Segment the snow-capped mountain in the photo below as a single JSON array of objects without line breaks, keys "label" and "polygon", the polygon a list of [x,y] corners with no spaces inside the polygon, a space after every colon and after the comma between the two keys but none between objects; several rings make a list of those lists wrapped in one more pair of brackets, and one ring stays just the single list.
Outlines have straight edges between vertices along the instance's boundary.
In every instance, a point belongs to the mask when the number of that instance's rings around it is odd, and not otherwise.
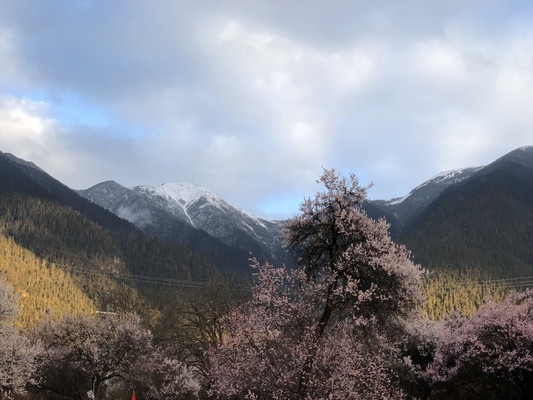
[{"label": "snow-capped mountain", "polygon": [[[281,232],[284,222],[263,220],[230,204],[204,187],[193,183],[166,183],[159,186],[138,186],[131,188],[126,188],[113,181],[108,181],[78,192],[83,196],[90,200],[138,226],[142,230],[156,237],[189,245],[199,239],[198,229],[226,245],[241,252],[242,262],[248,264],[251,255],[272,262],[286,262],[286,256],[281,244]],[[210,258],[212,262],[218,263],[223,252],[217,249]],[[206,241],[205,234],[202,241]],[[196,240],[192,239],[196,235]]]},{"label": "snow-capped mountain", "polygon": [[197,228],[206,232],[227,244],[234,246],[239,244],[239,237],[243,233],[272,251],[282,243],[280,234],[283,223],[268,221],[256,217],[251,214],[233,206],[204,187],[193,183],[181,183],[179,184],[163,184],[157,187],[149,186],[139,186],[132,189],[136,192],[144,194],[157,204],[170,210],[177,217]]},{"label": "snow-capped mountain", "polygon": [[532,247],[533,239],[533,146],[525,146],[512,151],[473,173],[467,178],[447,188],[415,219],[411,221],[401,234],[400,240],[412,251],[416,262],[428,267],[447,267],[465,269],[476,267],[486,268],[494,273],[505,277],[520,276],[531,276],[533,269]]},{"label": "snow-capped mountain", "polygon": [[[245,270],[249,263],[248,259],[252,256],[278,264],[284,263],[293,264],[282,247],[281,231],[285,222],[263,220],[233,206],[206,188],[193,183],[165,184],[158,186],[139,186],[129,189],[109,180],[79,193],[83,196],[133,223],[145,232],[155,237],[185,245],[203,256],[223,270]],[[526,180],[531,178],[533,166],[533,146],[526,146],[510,152],[487,166],[464,168],[443,172],[413,189],[405,196],[389,200],[375,200],[366,202],[364,206],[369,216],[373,218],[385,217],[391,225],[391,233],[394,239],[402,242],[408,235],[412,236],[438,208],[443,203],[467,189],[474,194],[483,181],[494,181],[496,175],[520,176]]]},{"label": "snow-capped mountain", "polygon": [[389,200],[375,200],[371,203],[383,211],[393,216],[397,221],[390,221],[400,230],[411,220],[419,214],[446,189],[463,181],[464,181],[484,167],[472,167],[468,168],[462,168],[443,172],[439,174],[410,191],[407,195]]},{"label": "snow-capped mountain", "polygon": [[446,171],[439,174],[415,188],[405,196],[388,200],[373,200],[369,202],[368,213],[374,218],[384,216],[391,224],[391,230],[397,237],[401,236],[401,232],[428,208],[445,190],[453,188],[464,183],[468,184],[474,178],[481,178],[497,170],[523,168],[528,169],[533,168],[533,146],[524,146],[508,153],[486,166],[463,168]]}]

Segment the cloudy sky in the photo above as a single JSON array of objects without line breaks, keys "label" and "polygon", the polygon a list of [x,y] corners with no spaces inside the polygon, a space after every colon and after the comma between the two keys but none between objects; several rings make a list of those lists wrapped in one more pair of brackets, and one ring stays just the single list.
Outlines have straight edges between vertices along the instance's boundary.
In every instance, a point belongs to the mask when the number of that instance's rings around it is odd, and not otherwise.
[{"label": "cloudy sky", "polygon": [[441,171],[489,163],[512,149],[533,143],[533,1],[450,0],[388,1],[295,0],[177,1],[7,0],[0,2],[0,150],[31,161],[74,189],[86,188],[105,180],[114,180],[125,186],[195,181],[239,207],[267,218],[294,216],[302,199],[321,189],[315,182],[324,167],[357,174],[361,183],[375,182],[369,196],[374,199],[399,197]]}]

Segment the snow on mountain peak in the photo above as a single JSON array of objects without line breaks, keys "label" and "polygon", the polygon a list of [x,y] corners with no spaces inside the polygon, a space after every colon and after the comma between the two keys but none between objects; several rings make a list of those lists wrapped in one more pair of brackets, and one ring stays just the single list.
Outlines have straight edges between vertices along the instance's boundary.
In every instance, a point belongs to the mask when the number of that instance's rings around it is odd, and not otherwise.
[{"label": "snow on mountain peak", "polygon": [[484,167],[470,167],[466,168],[462,168],[445,171],[438,174],[429,180],[423,183],[414,189],[410,191],[407,195],[399,198],[395,198],[384,203],[390,206],[399,204],[404,202],[408,198],[414,194],[421,191],[421,189],[429,187],[433,185],[437,185],[443,188],[460,182],[469,177],[473,173],[479,170]]},{"label": "snow on mountain peak", "polygon": [[186,207],[201,198],[205,198],[211,201],[216,201],[217,197],[211,191],[204,187],[193,182],[189,182],[185,183],[164,183],[159,186],[140,186],[139,188],[145,191],[162,197],[170,201],[173,201],[180,204],[182,207]]},{"label": "snow on mountain peak", "polygon": [[387,205],[396,205],[401,203],[411,195],[411,191],[410,193],[402,197],[398,198],[394,198],[386,202]]},{"label": "snow on mountain peak", "polygon": [[531,145],[525,145],[527,146],[523,146],[518,149],[518,150],[525,151],[531,151],[533,150],[533,146]]},{"label": "snow on mountain peak", "polygon": [[446,180],[451,179],[461,174],[467,169],[470,169],[468,168],[458,168],[460,169],[455,169],[442,172],[438,174],[431,179],[428,181],[438,183]]},{"label": "snow on mountain peak", "polygon": [[217,197],[211,191],[204,187],[193,182],[188,182],[186,183],[164,183],[158,187],[160,193],[181,203],[184,205],[188,205],[201,198],[214,199]]},{"label": "snow on mountain peak", "polygon": [[154,198],[160,197],[174,214],[183,216],[193,227],[197,227],[190,213],[190,207],[200,199],[204,200],[216,206],[220,205],[223,201],[206,188],[193,182],[185,183],[164,183],[159,186],[140,186],[133,188],[142,192]]},{"label": "snow on mountain peak", "polygon": [[461,168],[445,171],[438,174],[429,180],[420,185],[411,192],[411,193],[427,185],[432,184],[438,184],[442,182],[448,185],[459,182],[465,179],[473,173],[484,167],[481,166],[479,167],[473,167]]},{"label": "snow on mountain peak", "polygon": [[[254,225],[267,229],[265,223],[260,219],[249,213],[231,205],[221,198],[217,196],[205,187],[192,182],[185,183],[165,183],[157,187],[151,186],[140,186],[136,188],[152,197],[159,197],[163,199],[167,202],[173,212],[183,215],[189,221],[192,226],[209,231],[206,227],[202,227],[203,222],[198,219],[198,209],[203,209],[207,204],[211,204],[216,209],[223,214],[227,215],[232,214],[240,229],[250,232],[255,232]],[[201,199],[201,204],[197,204]]]}]

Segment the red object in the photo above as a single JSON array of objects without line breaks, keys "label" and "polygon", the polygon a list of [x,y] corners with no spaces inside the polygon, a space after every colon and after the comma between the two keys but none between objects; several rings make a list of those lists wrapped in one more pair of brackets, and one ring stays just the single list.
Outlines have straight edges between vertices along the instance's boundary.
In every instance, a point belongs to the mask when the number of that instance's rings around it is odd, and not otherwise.
[{"label": "red object", "polygon": [[133,390],[132,400],[136,400],[135,392]]}]

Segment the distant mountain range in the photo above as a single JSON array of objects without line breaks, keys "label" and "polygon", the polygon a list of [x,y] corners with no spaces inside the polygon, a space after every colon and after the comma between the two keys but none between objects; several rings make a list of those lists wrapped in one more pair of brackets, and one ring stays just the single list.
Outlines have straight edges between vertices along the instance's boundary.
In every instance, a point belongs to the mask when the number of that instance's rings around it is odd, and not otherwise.
[{"label": "distant mountain range", "polygon": [[[527,146],[515,150],[486,166],[463,168],[441,173],[420,185],[401,198],[367,201],[363,207],[371,218],[385,217],[391,225],[391,233],[394,239],[405,244],[412,250],[415,260],[425,266],[461,268],[478,267],[505,269],[518,266],[524,270],[533,264],[533,257],[527,249],[533,249],[533,242],[528,240],[533,234],[533,200],[531,180],[533,176],[533,147]],[[292,263],[282,248],[281,231],[285,222],[262,220],[231,205],[205,188],[192,183],[180,184],[164,184],[158,187],[140,186],[128,189],[114,182],[105,182],[78,193],[135,224],[146,233],[164,240],[174,241],[188,246],[225,270],[235,269],[238,263],[222,265],[222,252],[206,242],[206,236],[199,240],[199,231],[231,248],[234,255],[240,253],[240,260],[248,252],[275,263]],[[498,237],[498,232],[505,232],[505,238]],[[522,233],[518,234],[517,226]]]},{"label": "distant mountain range", "polygon": [[[200,285],[219,271],[241,277],[250,275],[249,260],[250,256],[279,265],[294,263],[282,247],[282,231],[285,221],[266,221],[233,206],[203,187],[192,183],[126,188],[111,180],[79,192],[70,189],[34,164],[7,153],[0,153],[0,279],[8,279],[20,296],[23,309],[22,321],[30,326],[48,314],[100,309],[104,307],[134,311],[150,317],[180,285]],[[400,199],[367,201],[363,206],[371,218],[385,217],[390,222],[393,238],[409,247],[415,261],[429,269],[482,270],[493,276],[512,277],[509,283],[522,288],[533,286],[533,147],[528,146],[514,150],[486,166],[461,169],[442,173],[420,185]]]},{"label": "distant mountain range", "polygon": [[108,181],[96,185],[86,190],[80,190],[78,194],[133,223],[146,233],[161,240],[179,243],[188,247],[205,257],[222,271],[248,271],[251,256],[263,261],[280,263],[288,261],[288,257],[282,248],[281,231],[284,225],[283,221],[268,221],[254,216],[233,206],[207,189],[194,183],[166,184],[157,187],[149,186],[138,186],[130,189],[124,187],[113,181]]},{"label": "distant mountain range", "polygon": [[[405,196],[389,200],[375,200],[366,202],[364,208],[371,218],[385,217],[391,225],[391,232],[394,239],[405,244],[412,250],[415,261],[429,267],[471,268],[476,267],[498,269],[518,268],[522,271],[533,271],[533,159],[533,146],[527,146],[512,151],[487,166],[465,168],[444,172],[416,187]],[[76,193],[48,175],[36,165],[7,154],[1,154],[0,166],[7,171],[13,190],[30,193],[41,192],[77,210],[111,231],[126,233],[138,228],[149,236],[168,243],[177,243],[190,249],[224,272],[247,274],[250,256],[277,264],[285,263],[291,265],[292,260],[282,247],[282,231],[285,221],[267,221],[233,206],[204,187],[193,183],[164,184],[160,186],[141,186],[126,188],[113,181],[104,182]],[[110,218],[113,214],[121,218]],[[80,201],[82,197],[90,201]]]},{"label": "distant mountain range", "polygon": [[[100,206],[86,199],[51,176],[31,162],[27,162],[7,153],[0,152],[0,234],[14,238],[16,243],[31,251],[36,255],[58,264],[63,263],[69,267],[108,269],[117,272],[149,275],[157,271],[156,275],[179,279],[197,279],[204,280],[213,270],[213,266],[187,248],[173,243],[164,243],[156,240],[141,232],[135,225]],[[112,259],[114,267],[105,264],[104,259]],[[148,264],[152,271],[146,270]]]},{"label": "distant mountain range", "polygon": [[393,238],[407,245],[416,261],[429,268],[443,267],[457,269],[479,268],[506,276],[533,276],[533,146],[525,146],[508,153],[486,166],[459,169],[442,173],[417,187],[404,197],[385,201],[381,200],[369,202],[365,206],[368,214],[374,218],[385,217],[390,224]]}]

